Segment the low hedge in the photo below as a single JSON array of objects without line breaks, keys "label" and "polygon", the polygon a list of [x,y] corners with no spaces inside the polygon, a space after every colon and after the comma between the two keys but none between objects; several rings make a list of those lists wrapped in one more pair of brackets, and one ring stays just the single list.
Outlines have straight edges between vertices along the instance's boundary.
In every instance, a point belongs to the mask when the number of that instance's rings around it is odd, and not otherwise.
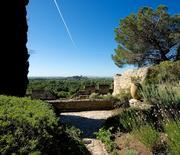
[{"label": "low hedge", "polygon": [[59,127],[59,121],[50,105],[39,100],[31,100],[27,98],[20,98],[14,97],[0,96],[0,150],[1,154],[13,154],[11,153],[20,154],[27,154],[31,153],[40,154],[71,154],[76,153],[81,154],[85,154],[85,148],[80,141],[76,137],[72,137],[70,131],[67,132],[66,128],[61,125]]}]

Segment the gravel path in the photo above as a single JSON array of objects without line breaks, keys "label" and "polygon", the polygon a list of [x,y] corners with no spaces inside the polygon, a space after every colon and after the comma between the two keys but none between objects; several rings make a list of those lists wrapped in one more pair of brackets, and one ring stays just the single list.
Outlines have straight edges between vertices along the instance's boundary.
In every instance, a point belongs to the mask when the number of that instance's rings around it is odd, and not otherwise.
[{"label": "gravel path", "polygon": [[84,138],[83,141],[86,147],[89,151],[89,153],[90,151],[92,155],[108,155],[107,151],[106,151],[105,147],[101,141],[96,139],[90,138]]},{"label": "gravel path", "polygon": [[92,111],[74,112],[70,112],[62,113],[60,114],[60,118],[63,123],[68,123],[73,125],[78,128],[83,132],[83,136],[87,138],[94,138],[94,134],[93,133],[99,130],[99,129],[107,118],[112,116],[114,113],[114,111],[112,110],[105,110],[101,111]]},{"label": "gravel path", "polygon": [[108,155],[108,153],[106,151],[102,142],[96,139],[93,133],[98,131],[99,129],[107,118],[112,116],[112,115],[116,114],[117,111],[113,110],[103,110],[99,111],[92,111],[74,112],[70,112],[62,113],[60,114],[60,118],[63,123],[67,123],[71,124],[80,129],[83,133],[83,141],[87,148],[91,153],[93,155]]}]

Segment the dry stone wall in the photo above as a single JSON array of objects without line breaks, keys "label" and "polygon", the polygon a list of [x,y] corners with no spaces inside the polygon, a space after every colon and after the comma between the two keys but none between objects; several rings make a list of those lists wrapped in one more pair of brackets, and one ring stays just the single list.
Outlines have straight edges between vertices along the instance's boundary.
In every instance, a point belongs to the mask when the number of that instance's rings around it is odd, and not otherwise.
[{"label": "dry stone wall", "polygon": [[145,67],[141,68],[132,70],[128,70],[121,75],[122,74],[116,74],[114,77],[114,86],[113,95],[117,95],[118,94],[123,90],[131,89],[130,88],[131,84],[131,80],[132,76],[134,78],[139,78],[141,83],[145,78],[148,73],[148,67]]},{"label": "dry stone wall", "polygon": [[109,100],[99,99],[92,100],[86,99],[82,100],[51,100],[47,102],[53,105],[53,106],[61,111],[82,111],[99,110],[109,110],[114,108],[113,106],[113,102]]}]

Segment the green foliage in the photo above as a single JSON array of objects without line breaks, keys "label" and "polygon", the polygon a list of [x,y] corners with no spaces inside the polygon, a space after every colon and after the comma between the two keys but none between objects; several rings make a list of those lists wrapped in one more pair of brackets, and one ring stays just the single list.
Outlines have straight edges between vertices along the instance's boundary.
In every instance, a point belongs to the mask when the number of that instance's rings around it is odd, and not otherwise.
[{"label": "green foliage", "polygon": [[68,130],[62,126],[59,126],[59,121],[56,117],[50,104],[37,100],[31,100],[27,98],[18,98],[14,97],[0,96],[0,152],[3,154],[10,154],[14,153],[21,154],[26,154],[30,153],[37,154],[58,154],[69,153],[73,151],[78,153],[83,154],[84,149],[82,144],[77,139],[73,137],[72,130]]},{"label": "green foliage", "polygon": [[151,148],[153,147],[153,144],[154,146],[159,138],[159,133],[150,125],[144,125],[146,126],[141,126],[139,129],[133,130],[132,135],[133,135],[148,147]]},{"label": "green foliage", "polygon": [[[61,154],[65,154],[76,155],[76,154],[81,155],[90,155],[89,151],[87,149],[81,140],[81,138],[80,138],[82,134],[82,132],[78,129],[73,126],[68,125],[64,125],[63,128],[64,134],[61,136],[55,137],[58,138],[60,142],[58,142],[60,143],[56,146],[59,147],[63,150],[61,152],[61,150],[57,152],[55,152],[56,154],[59,153],[61,155]],[[52,152],[49,153],[52,154]]]},{"label": "green foliage", "polygon": [[[120,111],[119,115],[109,118],[108,118],[103,127],[104,129],[108,130],[112,133],[124,133],[129,132],[133,135],[148,147],[152,150],[153,153],[169,153],[169,150],[171,154],[179,154],[179,141],[180,136],[179,134],[180,128],[179,117],[178,106],[180,102],[178,93],[164,87],[159,88],[154,86],[149,86],[148,90],[144,96],[146,95],[146,100],[151,102],[150,103],[154,105],[152,108],[144,110],[130,108]],[[165,130],[165,136],[167,133],[169,139],[168,142],[169,148],[167,146],[167,139],[163,140],[160,135],[159,131],[164,132]],[[164,128],[162,124],[167,121],[169,122]],[[173,123],[170,119],[178,121]]]},{"label": "green foliage", "polygon": [[108,100],[116,101],[118,99],[111,94],[109,93],[105,95],[102,95],[102,98]]},{"label": "green foliage", "polygon": [[82,134],[81,130],[77,128],[73,127],[75,126],[65,125],[65,132],[71,136],[69,137],[73,137],[75,140],[80,141],[81,141],[80,138]]},{"label": "green foliage", "polygon": [[119,118],[119,123],[120,131],[127,132],[128,132],[139,127],[140,126],[146,123],[147,119],[146,112],[141,111],[134,109],[127,109],[120,113]]},{"label": "green foliage", "polygon": [[[149,7],[144,7],[140,9],[137,14],[132,13],[124,19],[120,20],[120,24],[118,28],[115,29],[115,38],[118,44],[117,50],[115,48],[115,53],[112,58],[117,66],[122,67],[126,64],[134,64],[139,66],[148,65],[152,63],[156,64],[162,61],[169,60],[175,60],[179,59],[178,51],[180,42],[180,32],[179,34],[180,26],[179,28],[180,16],[178,15],[169,15],[167,6],[160,5],[154,10]],[[172,48],[176,50],[176,52],[172,52]]]},{"label": "green foliage", "polygon": [[92,93],[89,97],[89,99],[93,100],[94,99],[102,99],[102,97],[97,93]]},{"label": "green foliage", "polygon": [[149,68],[149,71],[146,78],[144,82],[145,85],[152,84],[160,84],[164,83],[162,84],[169,83],[174,84],[178,85],[177,84],[180,80],[180,61],[173,62],[171,61],[165,61],[163,62],[158,65],[153,66]]},{"label": "green foliage", "polygon": [[21,98],[23,99],[12,97],[1,96],[0,99],[0,142],[1,148],[0,152],[7,153],[14,153],[12,152],[21,153],[27,153],[32,151],[36,151],[40,150],[41,151],[47,147],[48,149],[50,144],[51,146],[53,136],[52,135],[49,131],[53,130],[58,127],[58,120],[55,116],[54,112],[53,111],[49,105],[40,101],[32,101],[26,98]]},{"label": "green foliage", "polygon": [[108,152],[109,153],[112,155],[117,155],[116,149],[116,145],[113,141],[112,139],[112,135],[110,131],[111,130],[107,130],[103,128],[99,129],[99,131],[95,133],[97,139],[101,140],[105,145]]},{"label": "green foliage", "polygon": [[115,107],[127,107],[130,105],[128,105],[130,98],[131,100],[131,95],[129,90],[122,90],[119,94],[115,96],[118,100],[119,101],[115,102]]},{"label": "green foliage", "polygon": [[164,125],[165,133],[166,133],[169,140],[168,139],[168,144],[170,148],[170,153],[174,155],[176,155],[180,154],[180,146],[179,148],[180,144],[180,122],[169,121],[169,122]]},{"label": "green foliage", "polygon": [[138,152],[135,150],[131,149],[127,149],[125,153],[125,155],[138,155]]},{"label": "green foliage", "polygon": [[173,86],[167,85],[149,85],[145,87],[143,87],[142,97],[143,95],[144,101],[145,103],[153,105],[152,110],[150,117],[152,117],[152,121],[151,121],[155,126],[157,129],[161,131],[163,127],[163,123],[168,120],[170,119],[179,120],[180,116],[179,110],[180,108],[180,96],[179,91],[175,90]]},{"label": "green foliage", "polygon": [[179,109],[180,107],[180,96],[178,91],[175,90],[174,91],[172,86],[158,85],[160,86],[152,85],[148,85],[143,87],[142,94],[143,97],[145,102],[147,103],[147,102],[154,105],[157,105],[162,108],[175,108]]},{"label": "green foliage", "polygon": [[103,127],[106,129],[107,129],[111,128],[111,132],[113,133],[120,132],[129,132],[133,130],[134,129],[136,129],[145,124],[149,122],[151,122],[151,110],[149,109],[144,110],[140,110],[132,108],[127,108],[129,109],[125,109],[121,110],[119,114],[115,116],[108,118],[105,123]]},{"label": "green foliage", "polygon": [[88,97],[91,99],[102,99],[114,101],[119,100],[111,94],[109,93],[104,95],[100,95],[97,93],[93,93]]},{"label": "green foliage", "polygon": [[[119,133],[123,134],[125,132],[129,132],[137,138],[148,147],[150,148],[153,154],[179,154],[180,128],[179,120],[180,116],[179,110],[180,108],[180,98],[179,89],[180,91],[179,83],[180,79],[179,78],[179,65],[180,67],[179,61],[174,62],[166,61],[158,65],[151,67],[145,81],[142,86],[141,93],[143,97],[143,102],[146,104],[153,104],[149,109],[136,109],[130,108],[122,110],[120,112],[118,115],[107,119],[103,127],[105,129],[111,131],[111,133]],[[119,98],[119,99],[124,98],[122,96],[127,96],[122,93]],[[168,138],[162,139],[165,138],[161,135],[167,135]],[[169,122],[166,125],[165,122]],[[133,152],[133,153],[137,154],[137,152]],[[175,122],[171,121],[174,120]]]},{"label": "green foliage", "polygon": [[59,91],[61,92],[57,92],[58,99],[59,98],[66,98],[71,95],[69,94],[71,93],[64,91]]}]

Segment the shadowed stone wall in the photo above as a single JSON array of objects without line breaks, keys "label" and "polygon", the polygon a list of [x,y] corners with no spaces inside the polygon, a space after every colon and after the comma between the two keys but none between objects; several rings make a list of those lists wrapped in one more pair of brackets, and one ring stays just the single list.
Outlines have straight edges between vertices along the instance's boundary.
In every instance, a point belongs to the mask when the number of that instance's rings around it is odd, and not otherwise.
[{"label": "shadowed stone wall", "polygon": [[77,111],[94,110],[106,110],[115,108],[113,106],[113,102],[109,100],[97,99],[93,100],[85,99],[83,100],[51,100],[47,102],[53,105],[53,106],[61,111]]},{"label": "shadowed stone wall", "polygon": [[1,30],[0,53],[0,94],[3,94],[17,96],[24,96],[25,94],[28,82],[28,78],[27,77],[29,64],[28,61],[29,56],[28,53],[26,46],[27,40],[27,31],[28,29],[26,17],[26,5],[28,4],[28,0],[4,0],[0,2],[1,4],[1,27],[0,32]]}]

